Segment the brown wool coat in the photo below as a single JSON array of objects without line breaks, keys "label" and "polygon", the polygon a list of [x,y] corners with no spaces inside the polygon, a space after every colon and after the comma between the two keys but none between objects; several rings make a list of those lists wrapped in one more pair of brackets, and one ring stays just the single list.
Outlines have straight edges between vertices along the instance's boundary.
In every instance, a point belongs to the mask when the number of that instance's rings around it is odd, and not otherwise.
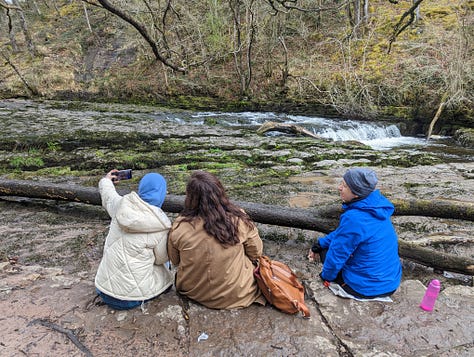
[{"label": "brown wool coat", "polygon": [[240,243],[226,248],[213,237],[208,235],[203,228],[203,221],[199,219],[194,220],[193,224],[186,222],[182,222],[182,218],[178,217],[173,224],[168,239],[168,254],[171,261],[177,267],[176,282],[176,288],[179,293],[210,308],[221,309],[244,308],[255,302],[265,304],[265,300],[257,286],[253,273],[254,266],[252,261],[262,254],[263,244],[256,227],[251,228],[241,222],[239,226]]}]

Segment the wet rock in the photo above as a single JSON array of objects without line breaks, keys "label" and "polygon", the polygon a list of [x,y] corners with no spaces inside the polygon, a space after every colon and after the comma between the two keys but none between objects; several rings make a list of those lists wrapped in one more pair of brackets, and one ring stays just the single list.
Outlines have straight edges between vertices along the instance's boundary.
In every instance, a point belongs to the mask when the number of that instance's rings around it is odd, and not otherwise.
[{"label": "wet rock", "polygon": [[325,317],[335,333],[350,349],[353,355],[366,355],[366,353],[374,353],[391,351],[401,356],[423,356],[441,353],[445,356],[459,356],[458,348],[462,346],[473,353],[474,330],[466,327],[474,325],[474,310],[473,297],[474,291],[473,287],[449,288],[441,293],[432,312],[427,312],[418,307],[425,291],[425,286],[416,280],[407,280],[402,282],[401,286],[393,296],[393,303],[369,302],[359,302],[349,299],[343,299],[335,296],[328,290],[312,284],[315,289],[315,299],[318,303],[321,313]]},{"label": "wet rock", "polygon": [[470,128],[463,128],[455,131],[454,136],[454,137],[462,146],[470,148],[474,148],[474,129]]}]

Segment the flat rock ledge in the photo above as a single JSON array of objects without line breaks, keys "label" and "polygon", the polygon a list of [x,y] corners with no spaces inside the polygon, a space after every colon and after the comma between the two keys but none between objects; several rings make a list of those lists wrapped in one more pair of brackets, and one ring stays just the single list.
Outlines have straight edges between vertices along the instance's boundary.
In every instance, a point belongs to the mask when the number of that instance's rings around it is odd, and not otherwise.
[{"label": "flat rock ledge", "polygon": [[96,302],[93,284],[93,274],[89,272],[66,274],[61,268],[46,268],[39,266],[24,266],[0,262],[0,314],[2,322],[0,326],[0,356],[24,355],[31,356],[61,355],[76,356],[84,355],[65,332],[71,332],[89,352],[90,356],[290,356],[474,356],[474,288],[460,285],[448,287],[442,291],[432,312],[425,312],[418,307],[426,288],[417,280],[404,280],[398,291],[394,294],[392,303],[360,302],[336,297],[316,280],[307,284],[308,304],[312,315],[310,319],[284,314],[273,308],[253,305],[246,309],[227,311],[212,310],[181,298],[173,290],[134,310],[116,311]]}]

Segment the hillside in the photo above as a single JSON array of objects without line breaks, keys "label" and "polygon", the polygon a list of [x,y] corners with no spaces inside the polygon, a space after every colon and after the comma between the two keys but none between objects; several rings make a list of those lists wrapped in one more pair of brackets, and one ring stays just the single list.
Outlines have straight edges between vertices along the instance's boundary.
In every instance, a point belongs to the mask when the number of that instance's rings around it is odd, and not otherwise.
[{"label": "hillside", "polygon": [[[356,6],[360,1],[338,2],[321,0],[277,1],[207,1],[190,4],[184,0],[174,1],[171,7],[162,7],[161,2],[57,1],[0,1],[0,27],[9,31],[1,31],[0,98],[24,96],[38,98],[134,102],[184,107],[236,110],[243,109],[289,111],[362,118],[400,118],[411,121],[411,131],[424,132],[440,107],[440,119],[435,128],[436,133],[450,133],[459,126],[473,127],[474,79],[472,48],[474,15],[474,0],[422,0],[418,17],[395,37],[396,31],[409,21],[410,16],[403,17],[413,5],[413,1],[371,1],[365,10]],[[100,6],[99,2],[117,7],[121,15],[131,19],[134,26]]]}]

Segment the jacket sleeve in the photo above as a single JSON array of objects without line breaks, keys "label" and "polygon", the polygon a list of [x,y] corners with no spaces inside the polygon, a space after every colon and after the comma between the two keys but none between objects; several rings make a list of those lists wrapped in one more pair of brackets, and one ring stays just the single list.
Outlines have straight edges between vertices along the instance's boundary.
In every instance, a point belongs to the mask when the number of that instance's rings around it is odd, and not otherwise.
[{"label": "jacket sleeve", "polygon": [[155,258],[154,264],[157,265],[161,265],[167,262],[169,259],[167,252],[167,241],[168,231],[166,231],[161,234],[160,233],[160,237],[153,248],[153,250]]},{"label": "jacket sleeve", "polygon": [[173,239],[173,227],[172,227],[169,232],[167,242],[167,248],[168,256],[171,262],[174,266],[178,266],[180,262],[180,257],[179,250],[174,246]]},{"label": "jacket sleeve", "polygon": [[102,205],[108,213],[110,217],[114,217],[117,211],[117,209],[122,198],[122,196],[118,194],[112,181],[106,178],[102,178],[99,182],[99,190],[101,198]]},{"label": "jacket sleeve", "polygon": [[246,227],[245,233],[246,239],[244,238],[243,242],[245,253],[252,261],[256,260],[260,256],[262,255],[263,251],[263,243],[259,235],[257,227],[255,225],[251,228],[241,222],[241,228]]},{"label": "jacket sleeve", "polygon": [[332,240],[337,234],[337,228],[336,230],[323,237],[318,239],[319,246],[324,249],[328,249],[330,245]]},{"label": "jacket sleeve", "polygon": [[339,272],[355,250],[364,237],[359,223],[348,215],[342,215],[340,224],[336,230],[330,234],[331,236],[329,248],[323,266],[321,276],[324,280],[331,281],[335,280]]}]

